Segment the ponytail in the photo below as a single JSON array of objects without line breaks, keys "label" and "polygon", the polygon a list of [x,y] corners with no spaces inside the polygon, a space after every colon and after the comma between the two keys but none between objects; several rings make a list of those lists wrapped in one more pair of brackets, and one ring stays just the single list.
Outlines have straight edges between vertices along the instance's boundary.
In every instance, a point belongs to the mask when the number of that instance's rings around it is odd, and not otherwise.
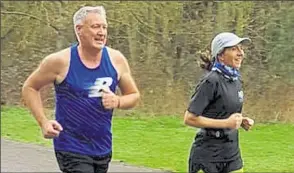
[{"label": "ponytail", "polygon": [[213,66],[215,61],[215,57],[212,58],[211,55],[211,51],[210,47],[212,43],[212,41],[211,39],[209,46],[208,44],[205,51],[200,53],[200,58],[202,61],[202,63],[200,63],[200,67],[203,69],[204,69],[208,71],[212,71],[211,70]]},{"label": "ponytail", "polygon": [[201,53],[200,58],[203,62],[200,64],[200,66],[201,68],[209,71],[211,70],[213,63],[210,59],[210,58],[202,54]]}]

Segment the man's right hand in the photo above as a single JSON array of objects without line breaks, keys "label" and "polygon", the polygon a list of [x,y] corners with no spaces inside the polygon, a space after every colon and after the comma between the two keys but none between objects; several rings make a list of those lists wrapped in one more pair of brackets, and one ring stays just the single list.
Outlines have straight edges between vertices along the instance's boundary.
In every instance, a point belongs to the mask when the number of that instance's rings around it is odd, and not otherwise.
[{"label": "man's right hand", "polygon": [[242,121],[242,114],[238,113],[236,113],[232,114],[229,118],[225,119],[227,120],[227,127],[232,129],[236,129],[240,128]]},{"label": "man's right hand", "polygon": [[55,137],[58,137],[60,133],[63,129],[61,125],[55,120],[49,120],[47,121],[43,124],[41,128],[42,128],[42,131],[44,138],[51,139]]}]

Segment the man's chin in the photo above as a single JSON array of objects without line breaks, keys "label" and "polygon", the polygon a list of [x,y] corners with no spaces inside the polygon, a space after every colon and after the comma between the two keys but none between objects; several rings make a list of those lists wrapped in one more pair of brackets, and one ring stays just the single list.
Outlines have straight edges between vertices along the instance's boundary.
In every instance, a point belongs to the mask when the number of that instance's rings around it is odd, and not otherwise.
[{"label": "man's chin", "polygon": [[102,44],[95,44],[94,47],[100,50],[101,49],[106,45]]}]

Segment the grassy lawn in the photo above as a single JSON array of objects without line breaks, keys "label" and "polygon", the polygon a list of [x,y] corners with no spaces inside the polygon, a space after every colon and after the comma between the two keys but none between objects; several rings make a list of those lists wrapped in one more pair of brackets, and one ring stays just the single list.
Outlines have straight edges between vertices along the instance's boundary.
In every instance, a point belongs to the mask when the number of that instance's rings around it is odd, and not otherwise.
[{"label": "grassy lawn", "polygon": [[[113,120],[113,131],[114,149],[113,154],[114,160],[120,160],[132,164],[175,171],[187,172],[187,160],[191,144],[195,135],[196,130],[192,128],[184,126],[181,118],[172,116],[150,117],[137,116],[125,117],[121,117],[115,116]],[[240,130],[240,142],[244,164],[244,170],[247,172],[294,172],[294,124],[258,124],[251,132],[247,132]],[[41,144],[47,146],[52,146],[51,140],[47,140],[42,138],[40,130],[32,116],[25,110],[21,108],[11,107],[1,107],[1,137],[18,141]]]}]

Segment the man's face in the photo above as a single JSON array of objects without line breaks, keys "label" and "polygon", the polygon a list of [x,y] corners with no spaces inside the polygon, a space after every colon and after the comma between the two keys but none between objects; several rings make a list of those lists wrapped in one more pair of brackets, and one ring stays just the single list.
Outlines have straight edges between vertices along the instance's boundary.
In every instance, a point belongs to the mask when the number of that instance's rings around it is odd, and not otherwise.
[{"label": "man's face", "polygon": [[231,47],[225,48],[224,52],[223,52],[219,58],[220,61],[226,65],[237,69],[241,67],[241,63],[242,63],[244,57],[244,53],[243,48],[241,44],[238,44],[238,45]]},{"label": "man's face", "polygon": [[100,15],[101,14],[93,13],[89,13],[82,23],[81,25],[77,25],[77,30],[80,34],[79,35],[80,41],[81,41],[83,45],[87,45],[87,46],[99,49],[102,49],[105,44],[106,44],[107,32],[107,22],[105,17]]}]

